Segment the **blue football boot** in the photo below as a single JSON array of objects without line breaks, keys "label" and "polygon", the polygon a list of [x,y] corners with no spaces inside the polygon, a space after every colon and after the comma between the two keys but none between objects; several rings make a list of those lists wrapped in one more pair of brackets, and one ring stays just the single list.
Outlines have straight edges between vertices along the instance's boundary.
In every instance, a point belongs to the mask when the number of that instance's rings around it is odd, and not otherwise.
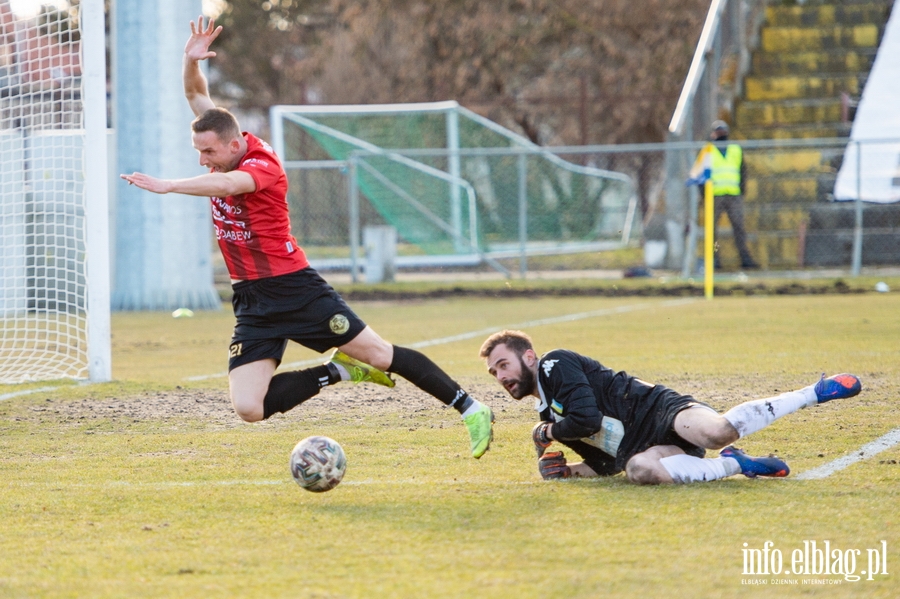
[{"label": "blue football boot", "polygon": [[843,373],[826,378],[823,374],[821,379],[817,382],[814,389],[819,403],[823,403],[835,399],[840,399],[849,398],[858,395],[861,390],[861,382],[859,378],[852,374]]},{"label": "blue football boot", "polygon": [[787,464],[779,458],[773,457],[755,457],[749,456],[739,449],[732,446],[728,446],[720,451],[720,457],[729,457],[735,459],[738,463],[741,469],[741,473],[750,478],[756,478],[757,476],[774,477],[785,477],[789,474],[790,470]]}]

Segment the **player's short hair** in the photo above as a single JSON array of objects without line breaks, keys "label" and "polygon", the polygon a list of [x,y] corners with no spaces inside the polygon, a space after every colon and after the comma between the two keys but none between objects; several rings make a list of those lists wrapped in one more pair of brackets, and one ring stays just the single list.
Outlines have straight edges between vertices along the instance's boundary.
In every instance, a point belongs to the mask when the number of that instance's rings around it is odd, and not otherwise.
[{"label": "player's short hair", "polygon": [[480,358],[487,358],[498,345],[504,345],[515,352],[520,357],[528,350],[533,348],[532,340],[528,334],[518,330],[504,330],[493,334],[485,340],[481,347],[479,354]]},{"label": "player's short hair", "polygon": [[224,143],[232,140],[240,138],[242,134],[237,119],[227,109],[217,107],[205,111],[194,119],[191,124],[192,131],[195,133],[203,133],[209,131],[215,132],[220,141]]}]

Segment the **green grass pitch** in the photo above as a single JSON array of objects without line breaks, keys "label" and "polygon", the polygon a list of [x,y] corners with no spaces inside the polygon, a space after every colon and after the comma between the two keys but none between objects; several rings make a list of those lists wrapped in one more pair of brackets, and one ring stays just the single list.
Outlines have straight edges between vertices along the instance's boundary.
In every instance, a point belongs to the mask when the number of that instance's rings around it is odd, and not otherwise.
[{"label": "green grass pitch", "polygon": [[[297,597],[301,598],[786,597],[897,597],[900,592],[900,445],[818,480],[751,480],[740,476],[713,483],[662,487],[634,487],[621,478],[542,482],[537,473],[529,433],[535,419],[531,401],[514,402],[491,380],[477,356],[483,335],[427,347],[422,350],[496,410],[495,443],[482,460],[468,458],[466,431],[455,414],[401,382],[395,391],[368,386],[338,385],[290,413],[259,424],[243,424],[227,409],[224,372],[232,321],[229,309],[177,320],[164,313],[115,314],[113,321],[114,383],[99,385],[48,384],[54,389],[0,400],[0,597]],[[820,373],[854,372],[863,379],[862,395],[790,415],[739,443],[751,453],[778,452],[797,474],[831,462],[900,427],[900,294],[863,294],[701,299],[617,298],[452,299],[435,301],[354,303],[354,309],[384,337],[401,345],[572,314],[597,313],[593,317],[526,327],[541,351],[563,346],[595,357],[606,365],[690,393],[720,409],[812,383]],[[350,462],[344,482],[328,494],[305,493],[291,480],[286,461],[293,444],[309,434],[324,434],[341,441]],[[814,541],[820,550],[828,541],[832,574],[784,574]],[[768,566],[781,559],[782,574],[747,575],[746,551],[764,549]],[[318,356],[293,346],[284,362],[303,362]],[[0,387],[0,396],[48,383]],[[865,575],[874,555],[879,573]]]}]

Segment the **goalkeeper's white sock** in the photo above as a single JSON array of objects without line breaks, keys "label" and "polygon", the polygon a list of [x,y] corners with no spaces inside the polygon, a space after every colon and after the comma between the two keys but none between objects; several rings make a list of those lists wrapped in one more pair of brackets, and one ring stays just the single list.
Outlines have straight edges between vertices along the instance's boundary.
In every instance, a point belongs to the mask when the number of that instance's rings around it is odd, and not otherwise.
[{"label": "goalkeeper's white sock", "polygon": [[710,481],[728,477],[742,472],[740,466],[735,458],[700,458],[683,454],[678,454],[662,458],[660,462],[676,484],[683,484]]},{"label": "goalkeeper's white sock", "polygon": [[816,405],[818,401],[813,385],[797,391],[787,392],[772,398],[749,401],[739,405],[726,412],[723,416],[737,431],[741,438],[762,429],[781,417],[807,407]]}]

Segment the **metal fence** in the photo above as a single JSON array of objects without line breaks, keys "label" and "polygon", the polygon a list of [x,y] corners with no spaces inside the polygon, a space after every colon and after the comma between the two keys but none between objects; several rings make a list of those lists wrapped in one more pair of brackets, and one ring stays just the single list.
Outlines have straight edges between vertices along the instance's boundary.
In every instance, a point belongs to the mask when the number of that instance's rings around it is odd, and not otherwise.
[{"label": "metal fence", "polygon": [[[624,173],[631,181],[627,202],[621,192],[605,197],[602,190],[572,187],[565,174],[540,172],[527,157],[534,149],[496,148],[459,151],[462,160],[479,166],[464,169],[476,191],[477,247],[463,253],[428,256],[411,246],[400,247],[397,267],[467,265],[519,257],[520,275],[525,273],[528,256],[573,252],[595,252],[642,246],[647,266],[687,277],[697,273],[703,240],[702,199],[699,188],[686,186],[689,170],[703,142],[543,148],[566,161]],[[865,159],[886,144],[896,146],[897,141],[851,141],[844,139],[758,140],[741,142],[746,166],[744,212],[750,251],[763,270],[775,272],[829,268],[857,275],[863,266],[900,265],[900,203],[866,202],[864,197],[841,202],[834,199],[835,182],[849,143],[856,146],[851,170],[864,174]],[[360,245],[363,228],[387,223],[353,181],[362,164],[380,153],[356,152],[346,161],[286,162],[291,184],[290,200],[294,232],[318,268],[359,269],[366,249]],[[716,254],[722,272],[741,269],[730,223],[724,216],[717,225]],[[676,188],[689,199],[675,214],[667,204],[669,191]],[[393,152],[419,160],[447,153],[443,149]],[[900,171],[891,179],[900,194]],[[406,233],[398,231],[402,246]],[[478,172],[486,177],[479,183]]]},{"label": "metal fence", "polygon": [[744,77],[750,70],[751,50],[758,45],[760,27],[764,21],[766,0],[712,0],[687,76],[670,124],[668,141],[674,142],[707,139],[709,123],[725,114],[734,114],[734,101],[742,95]]},{"label": "metal fence", "polygon": [[[798,139],[742,141],[746,168],[745,179],[744,210],[751,251],[764,269],[778,271],[806,268],[828,267],[859,274],[861,266],[900,265],[900,204],[887,202],[885,196],[870,198],[859,183],[878,176],[897,189],[894,197],[900,199],[900,173],[873,172],[871,164],[888,153],[898,168],[897,140]],[[698,188],[692,188],[683,216],[686,229],[684,258],[681,262],[683,275],[692,272],[694,250],[703,233],[699,226],[702,220]],[[716,248],[723,265],[736,266],[738,260],[734,246],[728,239],[731,235],[730,224],[720,222]],[[670,163],[685,164],[694,157],[702,144],[667,144]],[[836,199],[835,189],[839,171],[846,175],[844,192]],[[677,268],[677,252],[669,255],[669,267]],[[677,185],[674,172],[669,174],[669,185]],[[668,223],[675,216],[670,209]],[[851,190],[845,190],[849,181]]]},{"label": "metal fence", "polygon": [[[356,151],[345,161],[285,161],[291,184],[290,203],[293,229],[317,268],[348,268],[357,274],[361,259],[360,233],[367,227],[395,225],[402,245],[396,260],[398,267],[470,266],[484,263],[508,275],[508,270],[497,260],[520,257],[522,274],[526,256],[608,250],[639,244],[640,224],[634,178],[616,171],[614,179],[599,163],[581,155],[579,163],[560,159],[560,155],[539,147],[446,150]],[[391,170],[392,163],[433,165],[447,162],[452,153],[463,177],[434,177],[430,183],[410,185],[396,178],[379,177],[379,172]],[[367,195],[374,179],[383,182],[378,203]],[[423,241],[423,230],[432,232]],[[386,201],[385,191],[395,194]],[[454,211],[453,202],[464,204]],[[434,198],[444,196],[443,204]],[[387,205],[391,213],[382,212]]]}]

